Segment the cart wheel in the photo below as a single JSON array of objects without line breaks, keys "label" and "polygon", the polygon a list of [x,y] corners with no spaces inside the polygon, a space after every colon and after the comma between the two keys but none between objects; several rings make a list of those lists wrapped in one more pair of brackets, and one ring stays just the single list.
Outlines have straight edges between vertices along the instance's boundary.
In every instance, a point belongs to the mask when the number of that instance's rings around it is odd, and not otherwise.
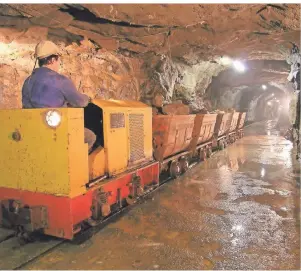
[{"label": "cart wheel", "polygon": [[222,150],[225,148],[224,143],[221,139],[218,143],[219,149]]},{"label": "cart wheel", "polygon": [[179,162],[175,161],[172,161],[171,165],[170,166],[170,175],[172,178],[176,178],[177,177],[181,174],[181,170]]},{"label": "cart wheel", "polygon": [[181,158],[179,162],[179,165],[182,173],[186,172],[187,171],[189,167],[189,163],[187,158]]},{"label": "cart wheel", "polygon": [[126,198],[126,202],[128,205],[132,205],[137,201],[135,199],[129,196],[127,197]]},{"label": "cart wheel", "polygon": [[210,146],[207,150],[207,158],[210,158],[212,154],[212,149]]}]

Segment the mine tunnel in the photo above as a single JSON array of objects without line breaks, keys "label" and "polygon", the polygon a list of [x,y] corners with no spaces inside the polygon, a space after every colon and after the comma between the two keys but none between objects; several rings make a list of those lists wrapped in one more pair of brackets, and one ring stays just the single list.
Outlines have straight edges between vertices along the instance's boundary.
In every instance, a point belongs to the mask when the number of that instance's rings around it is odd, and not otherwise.
[{"label": "mine tunnel", "polygon": [[121,269],[125,270],[235,269],[245,270],[254,269],[300,270],[300,4],[133,4],[9,4],[1,3],[0,8],[0,120],[2,125],[0,132],[0,269]]}]

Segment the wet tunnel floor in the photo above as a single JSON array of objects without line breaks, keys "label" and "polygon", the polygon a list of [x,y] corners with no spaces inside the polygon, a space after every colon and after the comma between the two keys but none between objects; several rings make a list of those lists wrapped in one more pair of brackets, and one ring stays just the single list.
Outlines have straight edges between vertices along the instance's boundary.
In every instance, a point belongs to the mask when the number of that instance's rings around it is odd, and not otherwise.
[{"label": "wet tunnel floor", "polygon": [[292,144],[278,135],[277,131],[273,129],[273,122],[248,126],[245,130],[245,137],[223,151],[217,153],[207,161],[196,166],[183,176],[170,182],[154,193],[150,199],[136,206],[116,222],[110,224],[89,240],[80,245],[66,243],[34,262],[24,267],[26,269],[300,269],[300,192],[300,166],[294,157]]}]

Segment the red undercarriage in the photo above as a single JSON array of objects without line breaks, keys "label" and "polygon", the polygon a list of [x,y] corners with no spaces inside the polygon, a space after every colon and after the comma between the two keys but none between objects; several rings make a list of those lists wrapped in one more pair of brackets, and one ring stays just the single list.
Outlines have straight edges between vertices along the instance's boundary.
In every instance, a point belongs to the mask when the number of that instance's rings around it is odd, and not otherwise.
[{"label": "red undercarriage", "polygon": [[[43,206],[47,211],[47,217],[42,231],[46,234],[67,239],[72,239],[75,233],[77,233],[80,229],[79,224],[91,217],[91,210],[93,199],[95,199],[95,192],[100,190],[104,194],[106,195],[106,202],[108,206],[111,206],[119,202],[119,201],[133,195],[132,187],[133,187],[132,181],[134,176],[139,176],[139,184],[142,189],[149,185],[155,185],[159,183],[159,164],[156,162],[142,168],[134,170],[130,172],[103,182],[89,189],[85,194],[72,198],[51,195],[8,188],[0,188],[0,204],[11,200],[22,202],[22,206],[30,207],[28,208]],[[30,222],[32,227],[35,227],[34,220],[38,221],[40,223],[42,215],[40,211],[32,211],[28,214],[31,218]],[[4,215],[0,205],[0,224]]]}]

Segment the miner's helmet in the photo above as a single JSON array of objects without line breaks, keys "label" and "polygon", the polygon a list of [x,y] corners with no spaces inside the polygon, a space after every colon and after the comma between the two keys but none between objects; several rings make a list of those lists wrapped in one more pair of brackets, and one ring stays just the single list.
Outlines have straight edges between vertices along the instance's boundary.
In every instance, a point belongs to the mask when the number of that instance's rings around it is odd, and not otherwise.
[{"label": "miner's helmet", "polygon": [[42,59],[52,55],[61,55],[60,51],[57,45],[50,41],[46,40],[47,41],[42,41],[38,43],[35,49],[35,57],[38,59]]}]

